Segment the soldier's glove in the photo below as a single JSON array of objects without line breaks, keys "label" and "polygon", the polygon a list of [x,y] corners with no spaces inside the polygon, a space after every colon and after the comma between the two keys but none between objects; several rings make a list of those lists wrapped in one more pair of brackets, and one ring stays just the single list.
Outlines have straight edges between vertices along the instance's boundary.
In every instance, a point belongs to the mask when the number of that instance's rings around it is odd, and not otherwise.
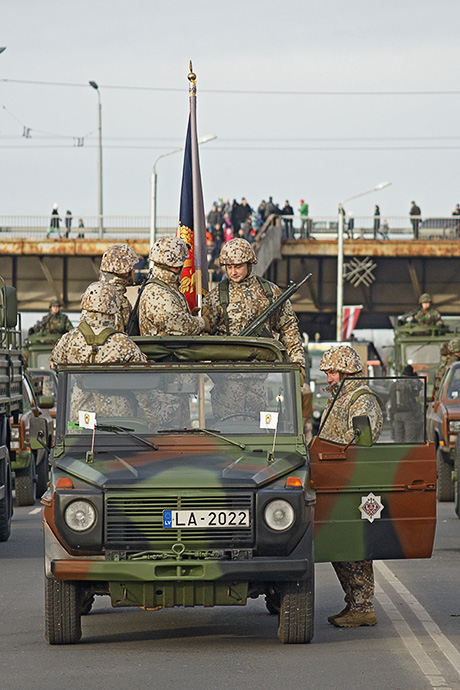
[{"label": "soldier's glove", "polygon": [[[201,316],[204,317],[208,317],[209,315],[209,309],[206,305],[202,305],[201,310]],[[197,306],[193,308],[192,313],[193,316],[197,316],[200,315],[200,308]]]}]

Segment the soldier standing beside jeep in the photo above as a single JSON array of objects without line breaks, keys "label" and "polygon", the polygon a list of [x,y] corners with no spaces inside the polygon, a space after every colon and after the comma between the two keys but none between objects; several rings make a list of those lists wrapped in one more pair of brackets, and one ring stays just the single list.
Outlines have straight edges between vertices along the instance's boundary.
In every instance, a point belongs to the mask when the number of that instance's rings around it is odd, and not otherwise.
[{"label": "soldier standing beside jeep", "polygon": [[[324,410],[318,435],[324,439],[345,444],[354,440],[353,416],[365,415],[370,419],[373,443],[377,440],[382,428],[383,416],[378,396],[369,388],[361,378],[364,366],[356,350],[348,345],[337,345],[324,352],[320,364],[320,370],[327,373],[328,390],[333,397],[328,401]],[[374,587],[373,565],[371,560],[348,562],[336,562],[332,563],[345,594],[346,607],[339,613],[328,617],[329,622],[338,627],[348,627],[371,626],[377,623],[373,605]],[[340,388],[340,398],[336,398]]]}]

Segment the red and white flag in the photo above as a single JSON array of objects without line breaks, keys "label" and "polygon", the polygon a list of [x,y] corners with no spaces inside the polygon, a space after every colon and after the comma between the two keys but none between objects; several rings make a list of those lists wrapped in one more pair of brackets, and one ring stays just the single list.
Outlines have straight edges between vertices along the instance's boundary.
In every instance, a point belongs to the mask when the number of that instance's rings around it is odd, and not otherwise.
[{"label": "red and white flag", "polygon": [[360,313],[362,309],[362,305],[357,305],[353,306],[344,306],[343,309],[342,336],[343,341],[349,340],[356,326]]}]

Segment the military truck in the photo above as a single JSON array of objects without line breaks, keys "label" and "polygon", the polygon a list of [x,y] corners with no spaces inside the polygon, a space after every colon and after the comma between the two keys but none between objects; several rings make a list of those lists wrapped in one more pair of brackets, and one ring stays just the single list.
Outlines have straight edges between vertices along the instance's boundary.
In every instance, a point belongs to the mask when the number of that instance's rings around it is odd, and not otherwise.
[{"label": "military truck", "polygon": [[441,360],[441,347],[442,343],[458,336],[460,332],[458,328],[450,329],[448,325],[442,322],[436,325],[421,325],[412,322],[396,326],[394,333],[394,351],[392,367],[396,375],[400,375],[408,364],[412,365],[414,371],[417,375],[426,377],[428,386],[428,400],[432,397],[436,372]]},{"label": "military truck", "polygon": [[11,530],[11,520],[13,512],[12,475],[11,457],[14,452],[11,447],[12,443],[12,424],[17,422],[23,406],[22,385],[23,362],[21,347],[21,335],[17,327],[17,305],[16,292],[14,288],[6,285],[4,280],[0,277],[0,541],[5,541],[9,538]]},{"label": "military truck", "polygon": [[[58,368],[57,438],[52,453],[50,487],[42,498],[45,545],[45,631],[49,644],[73,644],[82,637],[81,616],[90,612],[95,595],[109,595],[113,607],[135,606],[147,610],[180,606],[244,606],[250,598],[264,597],[268,611],[278,617],[278,636],[283,644],[310,643],[314,633],[314,561],[357,560],[368,558],[423,558],[431,556],[435,527],[436,501],[436,465],[433,444],[426,442],[422,431],[416,443],[394,445],[387,419],[380,443],[369,447],[370,427],[368,418],[355,418],[356,443],[345,445],[315,438],[308,453],[303,436],[299,365],[289,361],[283,344],[270,338],[202,336],[190,337],[134,338],[149,360],[147,364],[67,365]],[[31,444],[45,444],[44,421],[36,417],[31,424]]]}]

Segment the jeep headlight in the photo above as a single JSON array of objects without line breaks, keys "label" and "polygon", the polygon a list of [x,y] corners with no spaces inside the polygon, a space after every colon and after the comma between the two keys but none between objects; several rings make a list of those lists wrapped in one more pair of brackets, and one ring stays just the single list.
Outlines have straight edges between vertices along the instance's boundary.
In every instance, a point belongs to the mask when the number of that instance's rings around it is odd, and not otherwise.
[{"label": "jeep headlight", "polygon": [[82,532],[91,528],[94,524],[96,520],[96,510],[90,502],[86,500],[76,500],[69,504],[65,510],[64,517],[65,522],[70,529],[78,532]]},{"label": "jeep headlight", "polygon": [[451,420],[449,423],[449,427],[450,431],[455,432],[460,432],[460,420]]},{"label": "jeep headlight", "polygon": [[295,519],[295,513],[293,507],[288,501],[281,499],[270,501],[265,507],[264,512],[264,517],[265,521],[270,528],[277,531],[284,531],[291,527]]}]

